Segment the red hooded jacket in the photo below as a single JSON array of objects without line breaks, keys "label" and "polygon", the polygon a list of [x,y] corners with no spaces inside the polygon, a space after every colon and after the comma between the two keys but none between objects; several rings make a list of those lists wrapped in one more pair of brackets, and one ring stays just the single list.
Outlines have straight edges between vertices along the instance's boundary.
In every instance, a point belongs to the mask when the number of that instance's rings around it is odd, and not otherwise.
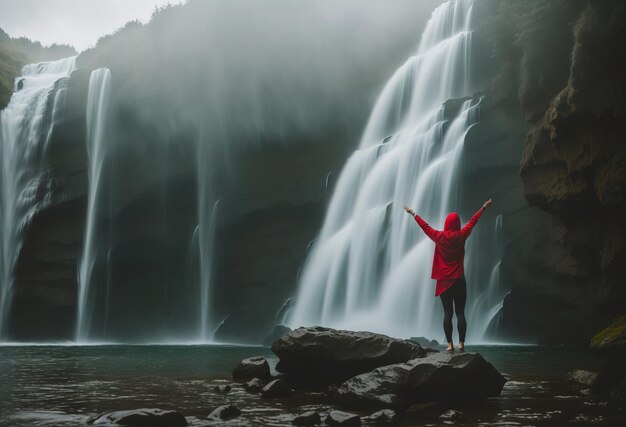
[{"label": "red hooded jacket", "polygon": [[472,217],[465,226],[461,229],[460,224],[460,219],[457,213],[450,213],[446,218],[443,231],[434,230],[432,227],[416,214],[414,218],[428,237],[435,242],[436,246],[433,261],[431,277],[437,281],[435,296],[438,296],[449,288],[458,279],[464,277],[464,244],[485,209],[481,207]]}]

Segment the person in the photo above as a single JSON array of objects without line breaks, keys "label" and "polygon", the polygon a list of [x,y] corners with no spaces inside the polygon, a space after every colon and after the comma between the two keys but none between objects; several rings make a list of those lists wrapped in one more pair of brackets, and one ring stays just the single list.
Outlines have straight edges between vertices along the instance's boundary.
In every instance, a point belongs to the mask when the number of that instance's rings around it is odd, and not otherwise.
[{"label": "person", "polygon": [[449,213],[446,218],[443,231],[435,230],[410,208],[405,206],[405,211],[412,215],[424,232],[436,245],[434,254],[431,278],[437,280],[435,296],[440,296],[444,311],[443,327],[448,345],[447,351],[452,352],[454,348],[452,337],[452,324],[453,310],[457,317],[457,326],[459,337],[459,351],[465,351],[465,338],[467,327],[464,311],[466,298],[466,281],[464,275],[464,266],[465,242],[484,211],[494,203],[490,198],[483,205],[471,218],[462,229],[459,216],[456,212]]}]

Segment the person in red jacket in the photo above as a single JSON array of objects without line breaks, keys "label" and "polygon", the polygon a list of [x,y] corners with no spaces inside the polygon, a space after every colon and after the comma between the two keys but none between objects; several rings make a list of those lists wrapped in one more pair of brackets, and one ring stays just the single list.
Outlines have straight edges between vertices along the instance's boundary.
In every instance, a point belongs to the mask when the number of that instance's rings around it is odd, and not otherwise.
[{"label": "person in red jacket", "polygon": [[440,296],[444,311],[444,330],[448,344],[447,351],[454,351],[452,336],[452,325],[453,307],[457,317],[457,325],[459,336],[459,350],[464,351],[465,338],[467,326],[464,312],[466,297],[466,283],[464,275],[464,266],[465,242],[485,209],[491,206],[493,202],[490,198],[472,217],[462,229],[458,214],[454,212],[450,213],[446,218],[443,231],[434,230],[430,225],[415,213],[412,209],[405,206],[405,211],[412,215],[424,232],[436,245],[434,254],[431,278],[437,280],[435,296]]}]

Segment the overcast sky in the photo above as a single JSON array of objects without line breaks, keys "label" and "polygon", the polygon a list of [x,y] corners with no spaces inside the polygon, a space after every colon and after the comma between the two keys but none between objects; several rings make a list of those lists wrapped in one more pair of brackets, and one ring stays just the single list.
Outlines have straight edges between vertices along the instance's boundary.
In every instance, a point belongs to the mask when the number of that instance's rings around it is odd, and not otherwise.
[{"label": "overcast sky", "polygon": [[156,6],[162,6],[169,3],[176,4],[186,1],[180,0],[0,0],[0,27],[13,37],[24,36],[41,42],[45,45],[56,43],[63,44],[69,44],[81,51],[94,45],[99,37],[112,32],[123,26],[126,22],[137,19],[146,22]]}]

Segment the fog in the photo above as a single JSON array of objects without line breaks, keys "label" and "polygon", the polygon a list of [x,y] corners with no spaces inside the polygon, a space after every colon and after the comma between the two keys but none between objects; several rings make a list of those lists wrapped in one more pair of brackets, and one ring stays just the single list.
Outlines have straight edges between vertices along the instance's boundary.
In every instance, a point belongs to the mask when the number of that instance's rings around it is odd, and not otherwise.
[{"label": "fog", "polygon": [[95,48],[87,52],[78,60],[88,67],[106,66],[112,69],[113,89],[117,102],[143,123],[156,128],[158,134],[169,136],[194,129],[203,139],[221,136],[228,139],[229,144],[239,141],[251,142],[262,139],[289,140],[298,135],[312,136],[333,127],[361,129],[373,102],[390,74],[416,50],[421,29],[438,1],[324,1],[300,2],[281,0],[262,2],[249,0],[229,1],[197,1],[161,10],[148,25],[132,23],[116,34],[102,39]]}]

